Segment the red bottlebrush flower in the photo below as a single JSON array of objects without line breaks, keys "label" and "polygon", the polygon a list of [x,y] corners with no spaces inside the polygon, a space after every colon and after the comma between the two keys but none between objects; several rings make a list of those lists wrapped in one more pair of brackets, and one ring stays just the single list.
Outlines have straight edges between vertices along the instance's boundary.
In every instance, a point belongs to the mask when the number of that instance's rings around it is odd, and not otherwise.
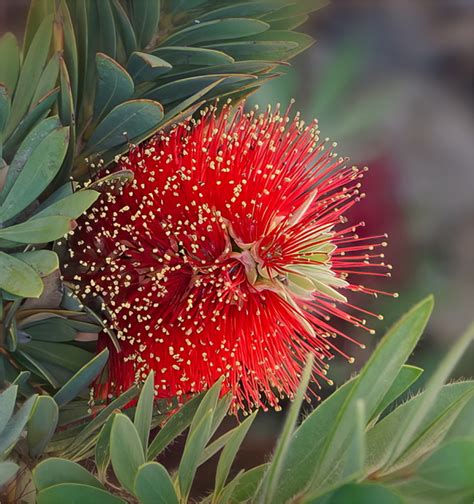
[{"label": "red bottlebrush flower", "polygon": [[[349,165],[332,151],[334,146],[320,140],[316,122],[306,128],[297,115],[293,120],[278,110],[245,114],[242,108],[225,107],[221,112],[206,110],[199,121],[190,120],[160,134],[117,161],[115,168],[131,170],[135,178],[117,194],[105,192],[88,214],[80,220],[70,243],[75,262],[83,267],[73,278],[82,297],[100,296],[120,341],[121,353],[112,349],[105,392],[115,395],[155,370],[157,397],[173,397],[205,390],[224,374],[224,391],[233,391],[235,407],[248,408],[270,405],[277,408],[280,397],[294,394],[307,352],[316,354],[315,377],[326,379],[327,360],[338,352],[351,362],[351,358],[336,347],[335,335],[358,343],[331,323],[335,317],[365,329],[365,309],[360,316],[346,298],[354,290],[377,295],[376,291],[359,284],[360,275],[390,275],[378,249],[385,246],[385,235],[361,239],[356,232],[364,223],[348,224],[343,214],[362,197],[359,184],[364,171]],[[112,346],[105,335],[100,344]]]}]

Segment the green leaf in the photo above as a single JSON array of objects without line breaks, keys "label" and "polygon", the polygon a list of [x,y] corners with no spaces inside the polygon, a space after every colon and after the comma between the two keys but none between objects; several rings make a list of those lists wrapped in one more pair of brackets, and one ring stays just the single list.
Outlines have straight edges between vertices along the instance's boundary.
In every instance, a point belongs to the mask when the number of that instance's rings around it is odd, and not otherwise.
[{"label": "green leaf", "polygon": [[32,0],[29,6],[28,13],[24,35],[23,48],[24,52],[28,51],[44,18],[50,15],[54,14],[54,5],[48,0]]},{"label": "green leaf", "polygon": [[140,47],[143,48],[149,44],[156,35],[158,31],[158,25],[160,17],[160,0],[142,0],[139,2],[127,0],[127,4],[133,25]]},{"label": "green leaf", "polygon": [[148,462],[140,467],[135,478],[134,493],[139,499],[140,504],[178,504],[179,502],[172,481],[166,469],[161,464],[154,462]]},{"label": "green leaf", "polygon": [[32,267],[40,277],[44,277],[59,269],[59,262],[57,254],[55,252],[48,250],[38,250],[36,251],[32,251],[12,254],[12,256],[18,259]]},{"label": "green leaf", "polygon": [[103,0],[90,5],[91,11],[91,15],[94,16],[91,9],[96,9],[97,13],[98,29],[97,37],[98,41],[98,50],[114,58],[116,57],[116,49],[117,51],[116,42],[116,28],[112,8],[109,0]]},{"label": "green leaf", "polygon": [[347,452],[344,457],[343,462],[343,470],[342,479],[345,481],[350,481],[362,475],[364,465],[366,448],[365,438],[366,418],[364,401],[359,399],[355,405],[354,418],[354,426]]},{"label": "green leaf", "polygon": [[401,369],[396,381],[392,385],[381,402],[378,406],[374,414],[374,418],[378,416],[416,382],[423,372],[423,369],[415,366],[408,365],[404,365]]},{"label": "green leaf", "polygon": [[194,417],[199,406],[203,399],[203,395],[197,395],[187,402],[176,412],[169,418],[150,444],[147,454],[147,460],[152,460],[158,456],[164,449],[190,425]]},{"label": "green leaf", "polygon": [[0,204],[3,202],[31,154],[46,137],[50,133],[61,126],[57,116],[53,116],[42,121],[35,127],[33,129],[23,141],[17,151],[9,167],[5,183],[0,195]]},{"label": "green leaf", "polygon": [[255,17],[259,17],[265,14],[273,12],[279,9],[283,6],[287,4],[287,1],[278,1],[258,0],[244,3],[237,2],[234,4],[219,8],[205,13],[197,18],[201,22],[237,16],[248,17],[250,18]]},{"label": "green leaf", "polygon": [[357,504],[404,504],[404,501],[396,494],[387,488],[381,485],[368,483],[369,484],[352,484],[346,485],[337,490],[330,495],[313,500],[305,501],[308,504],[340,504],[344,503]]},{"label": "green leaf", "polygon": [[5,143],[4,148],[4,155],[5,159],[11,159],[16,152],[17,147],[38,122],[48,114],[56,99],[59,92],[59,86],[51,91],[37,102],[36,104],[33,104],[31,108]]},{"label": "green leaf", "polygon": [[417,470],[417,475],[423,479],[431,482],[435,485],[452,490],[459,490],[470,489],[474,495],[474,440],[465,440],[456,440],[441,447],[425,460]]},{"label": "green leaf", "polygon": [[85,444],[90,437],[103,425],[104,425],[110,416],[117,410],[125,406],[136,397],[138,390],[136,386],[133,386],[105,406],[96,416],[89,421],[81,432],[75,437],[71,443],[70,449],[71,451]]},{"label": "green leaf", "polygon": [[[75,124],[74,101],[71,83],[67,67],[64,59],[60,58],[60,83],[59,114],[63,125],[70,126]],[[72,137],[70,140],[74,141],[75,137],[75,130],[71,128]]]},{"label": "green leaf", "polygon": [[57,82],[59,73],[59,53],[55,53],[50,59],[43,71],[32,99],[32,103],[36,103],[38,101],[56,87]]},{"label": "green leaf", "polygon": [[386,465],[393,464],[402,454],[413,440],[415,434],[429,412],[435,402],[438,395],[445,382],[449,377],[454,367],[465,351],[472,342],[474,338],[474,324],[472,324],[465,334],[456,343],[450,350],[431,378],[421,399],[418,404],[415,414],[404,419],[392,439],[391,446],[387,452]]},{"label": "green leaf", "polygon": [[[201,453],[204,449],[210,437],[213,410],[210,409],[202,415],[196,414],[196,420],[200,420],[198,424],[190,429],[178,470],[177,479],[181,499],[185,502],[187,501],[198,465],[199,457]],[[206,396],[201,403],[200,407],[205,403]]]},{"label": "green leaf", "polygon": [[[378,473],[387,458],[387,453],[391,446],[392,440],[402,423],[404,418],[414,416],[419,404],[423,397],[423,393],[406,402],[387,415],[374,426],[367,434],[367,458],[366,463],[367,471],[371,474]],[[458,410],[457,405],[464,406],[474,390],[474,382],[459,382],[444,386],[440,391],[432,408],[433,418],[426,418],[417,432],[417,437],[421,440],[424,436],[429,436],[431,429],[435,428],[434,439],[430,442],[425,438],[426,445],[421,453],[428,451],[433,444],[438,444],[440,440],[451,424],[446,425],[443,419],[446,415],[450,416],[451,412]],[[438,420],[441,420],[441,435],[437,426]]]},{"label": "green leaf", "polygon": [[110,462],[110,437],[111,429],[114,418],[114,414],[111,414],[103,426],[99,434],[95,448],[95,462],[97,469],[98,477],[101,482],[104,482],[106,479],[107,470]]},{"label": "green leaf", "polygon": [[12,462],[7,461],[5,462],[0,462],[0,488],[13,478],[19,469],[18,465]]},{"label": "green leaf", "polygon": [[88,503],[113,504],[127,504],[124,500],[111,494],[106,491],[91,486],[74,483],[63,483],[48,488],[38,493],[37,498],[37,504],[63,504],[67,502],[69,504],[84,504]]},{"label": "green leaf", "polygon": [[2,134],[5,127],[8,121],[9,116],[10,112],[11,103],[7,88],[2,84],[0,84],[0,156],[1,154],[1,144]]},{"label": "green leaf", "polygon": [[[145,94],[146,97],[158,100],[165,105],[181,100],[205,89],[219,81],[228,76],[226,75],[217,74],[215,75],[209,75],[185,78],[164,84],[153,89]],[[242,76],[229,76],[241,80]]]},{"label": "green leaf", "polygon": [[[296,431],[291,444],[278,490],[278,496],[274,502],[285,502],[294,495],[302,491],[312,480],[315,468],[323,455],[323,445],[330,432],[337,426],[336,421],[347,403],[348,399],[364,399],[371,396],[366,412],[367,418],[371,418],[379,405],[383,402],[393,384],[402,379],[400,366],[411,352],[422,331],[432,307],[432,302],[430,298],[413,309],[388,332],[363,370],[361,376],[346,383],[332,394],[311,413]],[[352,420],[348,415],[344,420],[346,430],[350,431]],[[365,378],[360,386],[361,377]],[[344,442],[348,442],[345,435]],[[374,378],[373,373],[378,373]]]},{"label": "green leaf", "polygon": [[137,42],[134,30],[128,17],[119,0],[112,0],[112,5],[118,33],[119,33],[119,38],[123,46],[125,54],[125,59],[131,53],[137,49]]},{"label": "green leaf", "polygon": [[291,444],[291,438],[296,426],[300,410],[313,370],[314,360],[314,356],[310,354],[302,374],[301,380],[285,422],[283,429],[276,446],[275,451],[264,478],[262,484],[259,494],[261,502],[272,504],[274,501],[275,495],[284,465],[285,460]]},{"label": "green leaf", "polygon": [[88,142],[86,152],[99,152],[110,149],[134,139],[160,122],[164,115],[162,106],[156,101],[141,99],[127,101],[117,105],[98,125]]},{"label": "green leaf", "polygon": [[55,216],[32,219],[23,223],[6,228],[0,229],[0,239],[8,240],[19,243],[30,244],[46,243],[64,237],[73,227],[70,219],[65,217]]},{"label": "green leaf", "polygon": [[450,428],[446,436],[445,435],[445,440],[454,440],[460,438],[474,438],[474,424],[471,420],[474,416],[474,397],[472,397],[463,408],[459,415],[456,418]]},{"label": "green leaf", "polygon": [[92,382],[100,373],[108,360],[109,350],[105,348],[91,360],[86,364],[54,395],[54,399],[60,407],[72,400]]},{"label": "green leaf", "polygon": [[41,455],[51,439],[55,431],[57,425],[59,413],[59,409],[54,399],[46,395],[38,397],[33,409],[28,425],[27,441],[28,445],[29,453],[31,457],[37,457]]},{"label": "green leaf", "polygon": [[133,80],[126,70],[117,62],[108,55],[101,53],[97,53],[96,57],[97,75],[97,79],[96,92],[94,104],[94,119],[97,120],[101,118],[116,106],[132,97],[134,92],[134,85]]},{"label": "green leaf", "polygon": [[358,379],[355,383],[334,420],[333,426],[326,438],[313,473],[312,484],[315,486],[326,479],[336,461],[340,458],[345,446],[352,427],[352,417],[350,413],[358,399],[366,400],[366,421],[371,417],[395,380],[402,366],[408,358],[415,347],[427,323],[433,307],[433,297],[428,297],[412,309],[396,324],[389,331],[384,337],[363,368]]},{"label": "green leaf", "polygon": [[44,363],[42,363],[28,354],[18,349],[15,353],[15,359],[22,367],[27,369],[50,384],[56,388],[60,386],[59,382],[57,379],[46,366]]},{"label": "green leaf", "polygon": [[0,394],[0,436],[10,419],[13,413],[18,389],[18,385],[12,385]]},{"label": "green leaf", "polygon": [[24,209],[39,196],[54,178],[60,168],[66,152],[69,138],[69,128],[61,128],[52,131],[47,137],[42,140],[29,157],[0,208],[0,221],[4,222],[12,218]]},{"label": "green leaf", "polygon": [[12,106],[11,117],[6,132],[7,137],[11,134],[22,118],[27,111],[40,80],[43,69],[48,55],[52,33],[53,16],[49,15],[44,18],[35,34],[22,66],[18,81]]},{"label": "green leaf", "polygon": [[18,46],[17,39],[13,33],[7,33],[0,38],[0,82],[5,84],[11,97],[13,95],[17,82],[20,70],[20,50]]},{"label": "green leaf", "polygon": [[161,58],[151,54],[139,52],[133,52],[130,56],[127,66],[127,69],[132,76],[135,82],[139,83],[141,82],[153,80],[162,75],[170,71],[172,67],[169,63]]},{"label": "green leaf", "polygon": [[51,457],[37,464],[33,471],[33,477],[37,490],[40,491],[57,485],[63,483],[74,483],[92,486],[100,489],[103,488],[102,484],[88,471],[80,465],[69,460],[55,457]]},{"label": "green leaf", "polygon": [[232,430],[227,442],[219,459],[216,471],[215,484],[215,489],[214,491],[215,495],[219,495],[223,489],[229,474],[230,470],[241,444],[254,420],[257,412],[255,412],[238,426]]},{"label": "green leaf", "polygon": [[143,385],[137,405],[134,420],[134,424],[140,438],[143,449],[144,456],[146,455],[153,411],[155,386],[154,383],[154,372],[151,371]]},{"label": "green leaf", "polygon": [[64,59],[67,66],[67,71],[70,79],[71,91],[75,109],[77,99],[78,87],[78,50],[74,27],[72,21],[70,13],[65,0],[60,0],[58,11],[64,39]]},{"label": "green leaf", "polygon": [[112,465],[116,476],[124,488],[133,493],[134,485],[134,481],[139,468],[145,461],[142,447],[139,435],[130,419],[125,414],[117,414],[114,419],[112,426],[110,448]]},{"label": "green leaf", "polygon": [[247,503],[255,494],[262,478],[267,469],[268,464],[262,464],[251,469],[239,475],[224,488],[224,493],[231,484],[232,486],[232,491],[228,502],[233,504],[242,503]]},{"label": "green leaf", "polygon": [[57,342],[66,342],[73,341],[76,335],[76,331],[69,324],[67,319],[59,316],[50,316],[37,320],[30,320],[26,319],[26,322],[22,323],[21,329],[28,333],[34,340]]},{"label": "green leaf", "polygon": [[76,219],[79,217],[96,201],[100,194],[99,192],[92,190],[81,190],[57,201],[34,215],[32,219],[54,216],[59,216],[66,217],[70,219]]},{"label": "green leaf", "polygon": [[165,46],[170,46],[177,45],[181,46],[188,45],[192,46],[200,43],[211,42],[217,40],[223,40],[240,38],[260,33],[270,28],[267,23],[255,19],[237,18],[227,18],[193,25],[183,29],[172,35],[164,41]]},{"label": "green leaf", "polygon": [[41,294],[43,290],[43,283],[39,275],[31,266],[13,256],[0,251],[0,288],[14,295],[21,297],[29,297],[38,298]]},{"label": "green leaf", "polygon": [[29,354],[42,362],[51,363],[65,368],[73,372],[75,372],[91,360],[92,354],[82,349],[70,344],[39,341],[32,341],[23,345],[19,345],[19,349]]},{"label": "green leaf", "polygon": [[171,63],[173,67],[176,66],[195,66],[199,67],[206,66],[210,66],[233,63],[234,59],[230,56],[220,51],[219,51],[197,47],[173,46],[167,47],[163,46],[153,50],[151,53]]},{"label": "green leaf", "polygon": [[21,407],[10,419],[0,435],[0,457],[3,458],[8,455],[13,448],[20,437],[27,423],[34,404],[38,396],[35,394],[25,401]]}]

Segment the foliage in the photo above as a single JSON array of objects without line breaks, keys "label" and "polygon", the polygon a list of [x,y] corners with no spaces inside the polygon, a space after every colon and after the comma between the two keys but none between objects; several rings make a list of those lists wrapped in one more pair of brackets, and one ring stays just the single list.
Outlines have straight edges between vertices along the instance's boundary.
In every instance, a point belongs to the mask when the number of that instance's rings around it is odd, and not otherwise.
[{"label": "foliage", "polygon": [[[423,392],[400,404],[393,405],[418,378],[422,370],[405,364],[420,337],[432,308],[432,299],[424,300],[389,331],[361,373],[336,391],[297,426],[299,411],[311,373],[309,364],[273,456],[269,463],[232,475],[233,461],[256,415],[251,415],[231,431],[215,436],[230,406],[230,397],[221,397],[219,381],[204,395],[166,402],[154,400],[151,374],[141,387],[133,387],[118,397],[93,403],[89,387],[106,368],[108,351],[96,352],[97,335],[103,331],[118,345],[100,305],[84,307],[61,280],[64,238],[99,195],[126,181],[131,174],[123,172],[88,183],[87,179],[130,147],[218,98],[239,100],[279,73],[279,67],[310,44],[311,38],[292,30],[326,2],[315,0],[103,0],[32,0],[21,50],[15,36],[9,33],[0,38],[0,388],[0,498],[2,502],[75,503],[109,502],[178,503],[190,501],[197,468],[219,452],[213,492],[200,498],[203,503],[283,502],[324,504],[350,502],[465,503],[474,499],[472,482],[474,433],[472,426],[474,383],[467,380],[444,385],[455,363],[472,338],[473,328],[455,344]],[[178,467],[172,473],[155,459],[187,430],[187,439]]]},{"label": "foliage", "polygon": [[[215,476],[215,488],[209,495],[200,498],[202,503],[285,503],[290,502],[324,504],[344,502],[350,496],[350,502],[426,503],[431,502],[468,502],[474,495],[474,488],[471,476],[474,463],[474,440],[471,421],[474,402],[474,384],[471,380],[445,383],[458,359],[474,338],[474,326],[454,345],[430,380],[425,390],[400,403],[396,401],[418,378],[423,370],[405,363],[423,332],[433,306],[432,298],[427,298],[412,309],[387,333],[361,372],[331,395],[296,427],[298,414],[310,376],[312,361],[307,364],[300,388],[291,408],[273,456],[268,463],[229,477],[235,456],[255,417],[251,415],[232,430],[216,437],[215,433],[227,412],[230,402],[228,397],[219,398],[221,383],[217,383],[205,394],[192,398],[171,415],[166,415],[158,431],[154,431],[152,374],[143,385],[135,408],[120,410],[136,395],[135,390],[108,405],[93,419],[87,418],[73,440],[61,445],[65,438],[59,431],[47,445],[47,453],[32,471],[38,503],[75,502],[96,502],[187,503],[198,467],[220,451]],[[57,418],[57,405],[39,403],[49,396],[32,396],[14,416],[23,422],[7,419],[13,410],[17,386],[13,385],[1,395],[2,424],[7,424],[0,437],[4,460],[26,424],[28,431],[26,442],[34,460],[38,460],[36,431],[50,425],[53,418]],[[187,438],[177,470],[171,473],[155,459],[186,429]],[[17,463],[6,461],[0,467],[5,482]],[[75,461],[92,456],[95,463],[90,471]],[[15,435],[10,434],[9,425],[15,425]]]}]

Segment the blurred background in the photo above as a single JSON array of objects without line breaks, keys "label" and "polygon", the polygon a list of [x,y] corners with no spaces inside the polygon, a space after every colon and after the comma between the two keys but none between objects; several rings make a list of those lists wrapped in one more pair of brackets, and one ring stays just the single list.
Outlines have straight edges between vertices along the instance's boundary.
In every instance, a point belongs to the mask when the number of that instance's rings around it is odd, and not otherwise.
[{"label": "blurred background", "polygon": [[[436,307],[427,332],[412,358],[412,363],[425,368],[424,380],[454,340],[474,318],[474,2],[470,0],[332,0],[330,5],[314,13],[301,29],[315,37],[316,44],[293,61],[292,67],[282,69],[285,75],[269,83],[250,99],[253,104],[286,103],[293,97],[306,120],[318,117],[322,136],[338,141],[338,154],[351,156],[353,163],[370,166],[365,182],[367,197],[353,213],[353,220],[365,220],[367,233],[390,233],[390,245],[386,252],[387,260],[394,266],[392,278],[375,282],[380,289],[400,293],[399,299],[379,299],[370,307],[385,316],[384,321],[375,323],[376,336],[359,335],[369,349],[362,352],[348,346],[347,351],[356,357],[356,363],[351,366],[342,361],[333,363],[331,376],[336,384],[341,384],[362,365],[385,330],[417,300],[429,293],[435,293]],[[272,412],[259,416],[240,454],[239,464],[250,467],[262,462],[271,451],[285,414]],[[0,0],[0,32],[11,30],[21,33],[28,0]],[[456,376],[473,376],[474,357],[465,355],[456,372]],[[201,491],[208,486],[206,465],[201,469]],[[169,453],[167,463],[172,465],[173,453]],[[323,391],[323,397],[332,392],[329,388]]]}]

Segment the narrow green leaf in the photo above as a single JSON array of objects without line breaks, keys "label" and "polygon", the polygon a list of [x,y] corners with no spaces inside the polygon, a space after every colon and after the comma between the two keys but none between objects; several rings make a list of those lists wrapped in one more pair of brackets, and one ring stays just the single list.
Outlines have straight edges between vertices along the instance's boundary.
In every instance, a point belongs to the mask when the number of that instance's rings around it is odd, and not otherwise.
[{"label": "narrow green leaf", "polygon": [[[423,393],[418,395],[399,406],[376,424],[367,434],[367,458],[366,463],[367,471],[371,474],[379,473],[386,460],[393,438],[406,417],[414,416],[419,404],[423,399]],[[443,424],[443,417],[450,414],[457,405],[461,404],[461,408],[465,404],[474,390],[474,382],[467,381],[446,385],[440,390],[432,410],[434,414],[432,418],[425,417],[424,421],[417,431],[417,438],[421,440],[433,428],[438,430],[437,424],[440,419]],[[447,431],[451,424],[442,426],[441,432],[434,432],[434,441],[430,442],[425,438],[426,445],[422,453],[434,442],[436,445],[442,438],[442,433]]]},{"label": "narrow green leaf", "polygon": [[33,0],[30,2],[26,24],[26,28],[24,33],[23,48],[24,52],[27,52],[32,44],[38,30],[44,18],[54,13],[54,5],[48,0]]},{"label": "narrow green leaf", "polygon": [[240,38],[260,33],[268,29],[269,25],[265,22],[254,19],[238,18],[227,18],[196,24],[183,29],[172,35],[163,42],[167,46],[177,45],[181,46],[188,45],[192,46],[200,43],[211,42],[217,40],[223,40]]},{"label": "narrow green leaf", "polygon": [[61,128],[52,131],[34,150],[28,159],[9,192],[0,208],[0,221],[4,222],[12,218],[24,209],[39,196],[54,178],[60,168],[66,152],[69,136],[69,128]]},{"label": "narrow green leaf", "polygon": [[42,20],[42,21],[34,36],[30,47],[27,53],[21,69],[18,81],[12,106],[11,117],[6,132],[7,137],[11,134],[22,118],[27,111],[39,82],[49,51],[52,33],[52,25],[53,17],[49,15]]},{"label": "narrow green leaf", "polygon": [[379,405],[374,413],[374,417],[378,416],[416,382],[423,372],[423,369],[415,366],[408,365],[404,365],[401,369],[396,381],[392,385]]},{"label": "narrow green leaf", "polygon": [[154,373],[152,370],[144,383],[140,394],[135,413],[134,422],[135,427],[139,435],[143,449],[144,455],[146,455],[148,446],[148,441],[150,430],[153,411],[155,387],[154,380]]},{"label": "narrow green leaf", "polygon": [[114,418],[113,412],[108,418],[101,430],[99,434],[95,448],[95,462],[97,469],[98,477],[101,482],[104,482],[106,479],[107,470],[110,463],[110,437],[111,429]]},{"label": "narrow green leaf", "polygon": [[94,119],[98,120],[120,103],[124,102],[132,97],[134,92],[134,85],[133,80],[126,70],[117,62],[108,55],[101,53],[97,53],[96,57],[97,75],[97,82],[95,99],[94,104]]},{"label": "narrow green leaf", "polygon": [[268,470],[263,480],[259,496],[260,502],[269,503],[274,502],[275,495],[287,454],[291,444],[291,438],[296,426],[300,410],[313,370],[314,360],[314,356],[310,354],[302,374],[301,380],[285,422],[283,429],[276,446],[274,454],[268,468]]},{"label": "narrow green leaf", "polygon": [[457,362],[474,339],[474,324],[472,324],[467,331],[456,343],[450,350],[431,378],[414,415],[409,417],[406,417],[393,438],[391,446],[387,453],[386,465],[393,464],[402,454],[407,448],[412,441],[415,434],[435,402],[443,385],[450,375]]},{"label": "narrow green leaf", "polygon": [[32,267],[40,277],[44,277],[59,269],[59,262],[57,254],[55,252],[48,250],[38,250],[36,251],[32,251],[12,254],[12,256],[18,259]]},{"label": "narrow green leaf", "polygon": [[29,265],[17,258],[0,251],[0,288],[14,295],[21,297],[29,297],[38,298],[41,294],[43,290],[43,283],[38,273]]},{"label": "narrow green leaf", "polygon": [[23,223],[12,226],[6,228],[0,229],[0,239],[3,239],[19,243],[30,244],[46,243],[64,237],[72,228],[72,224],[70,219],[66,217],[54,216],[49,217],[32,219]]},{"label": "narrow green leaf", "polygon": [[428,297],[412,309],[396,324],[389,331],[384,337],[363,368],[360,375],[334,420],[333,426],[327,437],[320,453],[318,462],[313,473],[313,485],[325,480],[332,467],[339,458],[346,445],[351,429],[352,417],[346,413],[352,411],[353,405],[360,399],[365,399],[367,420],[371,417],[398,375],[402,366],[409,357],[425,328],[433,307],[433,297]]},{"label": "narrow green leaf", "polygon": [[127,69],[132,76],[135,82],[139,83],[141,82],[153,80],[162,75],[170,71],[172,67],[167,61],[157,56],[151,54],[140,52],[133,52],[130,56],[127,66]]},{"label": "narrow green leaf", "polygon": [[89,421],[83,429],[73,440],[70,447],[71,451],[78,447],[80,447],[87,442],[87,441],[108,419],[116,410],[124,407],[138,395],[138,389],[136,386],[132,386],[127,390],[108,404],[93,418]]},{"label": "narrow green leaf", "polygon": [[19,349],[29,354],[42,362],[54,364],[61,366],[73,372],[77,372],[80,368],[88,363],[92,359],[92,354],[82,349],[70,344],[39,341],[32,341],[19,347]]},{"label": "narrow green leaf", "polygon": [[92,486],[74,483],[62,483],[45,489],[38,493],[37,498],[37,504],[88,504],[126,504],[125,500],[113,495],[106,491]]},{"label": "narrow green leaf", "polygon": [[[114,58],[116,57],[117,47],[117,39],[115,22],[111,5],[109,0],[103,0],[99,2],[95,2],[95,7],[97,11],[98,31],[96,36],[98,40],[98,50]],[[95,8],[91,4],[90,9]]]},{"label": "narrow green leaf", "polygon": [[147,454],[147,460],[153,460],[177,437],[190,425],[197,410],[203,399],[203,395],[197,395],[184,404],[180,409],[169,418],[150,444]]},{"label": "narrow green leaf", "polygon": [[125,414],[116,414],[112,425],[110,446],[112,467],[116,476],[125,489],[133,493],[134,485],[134,481],[139,468],[145,461],[139,435],[130,419]]},{"label": "narrow green leaf", "polygon": [[233,504],[246,503],[255,496],[258,487],[267,469],[268,464],[262,464],[251,469],[239,475],[224,488],[223,494],[228,495],[227,491],[229,486],[232,485],[232,490],[226,501],[221,500],[222,504],[226,502],[231,502]]},{"label": "narrow green leaf", "polygon": [[463,408],[460,413],[454,421],[444,439],[450,441],[455,440],[461,438],[474,438],[474,424],[471,420],[474,416],[474,397],[472,397]]},{"label": "narrow green leaf", "polygon": [[128,101],[117,105],[99,124],[92,135],[87,144],[86,152],[99,152],[107,150],[132,140],[153,127],[160,122],[164,115],[162,106],[157,102],[152,100],[138,99]]},{"label": "narrow green leaf", "polygon": [[53,397],[56,402],[60,407],[72,400],[92,382],[100,373],[108,360],[109,350],[105,348],[91,360],[80,369]]},{"label": "narrow green leaf", "polygon": [[10,98],[6,86],[0,83],[0,156],[1,154],[1,144],[2,134],[5,127],[8,121],[9,116],[10,112],[11,104]]},{"label": "narrow green leaf", "polygon": [[55,388],[60,386],[59,382],[55,376],[46,367],[44,363],[42,363],[27,353],[20,350],[15,351],[15,359],[23,368],[27,369],[32,373],[37,376],[43,379],[48,383]]},{"label": "narrow green leaf", "polygon": [[4,83],[9,92],[10,96],[12,96],[15,90],[20,70],[20,51],[16,37],[13,33],[7,33],[0,38],[0,82]]},{"label": "narrow green leaf", "polygon": [[54,399],[46,395],[38,397],[33,409],[28,425],[27,440],[30,457],[37,457],[41,455],[51,439],[55,431],[57,425],[59,413],[59,409]]},{"label": "narrow green leaf", "polygon": [[[74,98],[73,98],[71,82],[65,61],[62,57],[60,60],[60,86],[59,109],[59,114],[63,125],[70,126],[74,126],[75,122],[74,103]],[[70,132],[75,134],[75,130],[73,128]]]},{"label": "narrow green leaf", "polygon": [[247,2],[243,4],[238,2],[234,4],[212,10],[196,18],[201,22],[238,16],[252,18],[261,16],[276,11],[287,4],[287,1],[274,1],[270,2],[266,0],[259,0],[255,1]]},{"label": "narrow green leaf", "polygon": [[42,121],[36,126],[33,129],[23,141],[17,151],[9,167],[4,186],[0,194],[0,204],[2,204],[21,171],[32,153],[45,138],[55,129],[59,129],[61,125],[57,116],[53,116]]},{"label": "narrow green leaf", "polygon": [[139,468],[135,479],[134,490],[134,494],[138,497],[140,504],[178,504],[179,502],[171,479],[166,469],[161,464],[154,462],[148,462]]},{"label": "narrow green leaf", "polygon": [[37,398],[36,394],[26,400],[20,408],[10,419],[0,435],[0,452],[3,457],[7,456],[14,447],[21,435],[28,421],[34,404]]},{"label": "narrow green leaf", "polygon": [[239,449],[246,435],[256,416],[257,412],[255,412],[232,431],[219,459],[216,471],[214,495],[218,496],[222,492],[232,465]]},{"label": "narrow green leaf", "polygon": [[32,106],[28,112],[21,120],[16,128],[5,143],[4,146],[4,155],[5,159],[12,159],[16,152],[17,147],[40,120],[46,117],[46,116],[50,111],[59,93],[59,86],[51,91]]},{"label": "narrow green leaf", "polygon": [[219,51],[197,47],[175,46],[166,47],[166,46],[156,48],[151,53],[171,63],[173,67],[176,66],[195,66],[199,67],[206,66],[210,66],[233,63],[234,59],[230,56],[220,51]]},{"label": "narrow green leaf", "polygon": [[470,490],[474,496],[474,440],[463,439],[465,440],[457,440],[442,446],[423,462],[417,470],[417,475],[423,479],[431,482],[437,486],[452,490]]},{"label": "narrow green leaf", "polygon": [[78,50],[75,32],[70,12],[68,8],[65,0],[60,0],[58,11],[64,39],[64,59],[66,63],[71,86],[71,92],[73,99],[74,109],[76,105],[78,89]]},{"label": "narrow green leaf", "polygon": [[59,216],[66,217],[70,219],[76,219],[79,217],[96,201],[100,194],[99,192],[92,190],[81,190],[59,200],[35,214],[32,218],[32,220],[54,216]]},{"label": "narrow green leaf", "polygon": [[38,101],[56,87],[58,79],[59,73],[59,53],[55,53],[50,59],[43,71],[32,99],[32,103],[36,103]]},{"label": "narrow green leaf", "polygon": [[19,469],[18,465],[12,462],[7,461],[5,462],[0,462],[0,488],[13,478]]},{"label": "narrow green leaf", "polygon": [[346,485],[335,491],[331,495],[316,499],[306,501],[307,504],[340,504],[344,503],[357,504],[405,504],[403,500],[396,494],[387,488],[379,484],[366,483],[362,484],[352,484]]},{"label": "narrow green leaf", "polygon": [[102,484],[88,471],[80,465],[69,460],[55,457],[51,457],[37,464],[33,471],[33,477],[37,490],[41,491],[47,488],[63,483],[77,483],[87,485],[98,488],[103,488]]},{"label": "narrow green leaf", "polygon": [[18,389],[18,385],[12,385],[0,394],[0,436],[10,419],[13,413]]},{"label": "narrow green leaf", "polygon": [[128,0],[127,3],[133,25],[140,47],[143,48],[147,46],[157,34],[160,15],[160,0],[141,0],[141,2],[137,2]]},{"label": "narrow green leaf", "polygon": [[117,30],[118,37],[122,43],[125,54],[125,59],[134,51],[137,49],[137,42],[135,33],[131,23],[124,9],[118,0],[112,0],[112,4]]},{"label": "narrow green leaf", "polygon": [[[199,456],[209,440],[213,413],[212,409],[210,409],[202,415],[196,414],[196,420],[199,419],[199,423],[190,429],[178,470],[177,480],[181,499],[186,503],[188,498],[198,465]],[[200,408],[206,399],[206,396],[201,403]]]}]

